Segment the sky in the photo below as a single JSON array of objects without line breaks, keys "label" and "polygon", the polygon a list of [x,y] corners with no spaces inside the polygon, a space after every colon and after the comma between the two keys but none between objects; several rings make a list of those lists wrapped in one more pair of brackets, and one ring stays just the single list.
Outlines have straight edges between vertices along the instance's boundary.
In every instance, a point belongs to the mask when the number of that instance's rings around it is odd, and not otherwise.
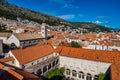
[{"label": "sky", "polygon": [[10,3],[21,7],[26,8],[40,12],[54,16],[59,17],[68,21],[75,22],[92,22],[109,27],[114,28],[120,28],[120,0],[6,0]]}]

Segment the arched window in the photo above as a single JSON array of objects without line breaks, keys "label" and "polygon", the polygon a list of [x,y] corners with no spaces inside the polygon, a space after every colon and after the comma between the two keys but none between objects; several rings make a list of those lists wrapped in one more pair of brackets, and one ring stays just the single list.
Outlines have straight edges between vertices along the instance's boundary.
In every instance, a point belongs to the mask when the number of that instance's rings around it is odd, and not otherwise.
[{"label": "arched window", "polygon": [[40,68],[37,72],[37,74],[39,77],[42,73],[41,69]]},{"label": "arched window", "polygon": [[43,69],[43,73],[47,71],[47,67],[45,66]]},{"label": "arched window", "polygon": [[94,80],[98,80],[98,75],[95,75],[94,78]]},{"label": "arched window", "polygon": [[13,43],[11,43],[10,48],[13,49],[17,48],[17,46]]},{"label": "arched window", "polygon": [[86,80],[92,80],[92,75],[89,73],[87,73],[87,75]]},{"label": "arched window", "polygon": [[48,67],[49,70],[51,68],[51,64],[49,64]]},{"label": "arched window", "polygon": [[72,70],[72,76],[76,77],[77,76],[77,72],[74,70]]},{"label": "arched window", "polygon": [[56,66],[58,64],[59,60],[58,58],[56,61]]},{"label": "arched window", "polygon": [[52,64],[52,66],[55,66],[55,60]]},{"label": "arched window", "polygon": [[73,78],[69,79],[72,80],[76,80]]},{"label": "arched window", "polygon": [[79,78],[85,79],[84,78],[84,74],[81,70],[79,73]]},{"label": "arched window", "polygon": [[66,74],[69,75],[70,75],[70,69],[66,69]]}]

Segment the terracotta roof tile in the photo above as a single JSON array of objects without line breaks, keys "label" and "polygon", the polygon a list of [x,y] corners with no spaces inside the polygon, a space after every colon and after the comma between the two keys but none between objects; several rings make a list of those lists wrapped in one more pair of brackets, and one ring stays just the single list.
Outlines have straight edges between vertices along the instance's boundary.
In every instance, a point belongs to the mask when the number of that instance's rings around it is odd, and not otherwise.
[{"label": "terracotta roof tile", "polygon": [[[105,62],[110,62],[111,63],[116,62],[120,60],[120,52],[116,51],[107,51],[97,50],[85,49],[79,48],[65,47],[62,46],[62,49],[60,53],[61,56],[65,56],[70,57],[84,59],[91,60]],[[56,48],[56,52],[58,52],[60,50],[60,46],[58,50]]]},{"label": "terracotta roof tile", "polygon": [[10,37],[11,33],[0,33],[0,37]]},{"label": "terracotta roof tile", "polygon": [[110,68],[111,78],[111,80],[120,80],[120,60],[119,62],[112,64]]},{"label": "terracotta roof tile", "polygon": [[23,76],[9,68],[7,71],[8,72],[17,78],[21,80],[23,79]]},{"label": "terracotta roof tile", "polygon": [[1,70],[4,66],[4,65],[0,63],[0,68]]},{"label": "terracotta roof tile", "polygon": [[41,34],[31,34],[25,33],[27,34],[13,34],[20,40],[25,40],[36,39],[43,38]]},{"label": "terracotta roof tile", "polygon": [[13,70],[16,72],[24,76],[24,78],[31,80],[43,80],[37,76],[30,73],[26,71],[22,70]]},{"label": "terracotta roof tile", "polygon": [[52,46],[48,45],[43,45],[41,46],[37,46],[29,47],[24,49],[12,50],[12,52],[16,58],[17,58],[20,63],[20,64],[24,64],[32,61],[45,56],[53,53],[53,49]]},{"label": "terracotta roof tile", "polygon": [[[43,80],[37,76],[30,73],[26,71],[19,69],[17,69],[13,67],[8,67],[5,63],[4,66],[1,62],[0,65],[0,80],[9,80],[7,79],[12,80],[25,80],[23,79],[32,80]],[[1,67],[2,64],[3,67]]]},{"label": "terracotta roof tile", "polygon": [[12,57],[8,57],[6,58],[2,58],[1,57],[0,62],[6,62],[14,60],[14,58]]}]

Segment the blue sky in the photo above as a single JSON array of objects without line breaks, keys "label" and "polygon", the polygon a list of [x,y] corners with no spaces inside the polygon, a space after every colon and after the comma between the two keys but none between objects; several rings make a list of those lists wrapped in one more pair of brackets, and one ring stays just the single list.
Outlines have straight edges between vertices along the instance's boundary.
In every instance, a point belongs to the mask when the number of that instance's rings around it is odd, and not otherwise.
[{"label": "blue sky", "polygon": [[120,26],[120,0],[7,0],[8,2],[25,8],[29,8],[29,9],[44,13],[58,17],[62,18],[69,21],[76,22],[93,22],[97,23],[101,25],[103,25],[115,28],[119,28]]}]

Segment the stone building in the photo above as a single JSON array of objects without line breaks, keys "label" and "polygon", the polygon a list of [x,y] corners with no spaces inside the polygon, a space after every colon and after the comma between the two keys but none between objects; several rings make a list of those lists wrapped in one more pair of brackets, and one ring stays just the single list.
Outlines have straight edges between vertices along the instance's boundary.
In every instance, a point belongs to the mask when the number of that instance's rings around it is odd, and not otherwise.
[{"label": "stone building", "polygon": [[108,51],[96,50],[84,49],[76,48],[59,46],[55,51],[55,52],[60,54],[59,58],[60,62],[58,63],[60,63],[60,67],[64,67],[65,69],[65,75],[67,79],[68,80],[98,80],[98,76],[100,73],[104,73],[109,75],[110,71],[110,68],[111,64],[116,63],[118,61],[120,61],[120,52],[116,51]]},{"label": "stone building", "polygon": [[[75,48],[62,46],[58,46],[55,50],[51,45],[37,45],[39,46],[34,46],[23,49],[19,49],[10,51],[8,54],[8,56],[12,56],[14,59],[15,60],[14,63],[16,67],[26,70],[31,73],[33,73],[39,75],[39,76],[44,74],[50,70],[56,67],[64,67],[65,69],[65,76],[66,80],[98,80],[98,76],[100,73],[104,73],[108,75],[112,76],[111,80],[115,80],[113,74],[119,75],[119,73],[114,72],[114,69],[119,69],[117,68],[113,67],[118,65],[116,63],[120,61],[120,52],[118,51],[111,51],[95,50],[89,49]],[[115,73],[110,73],[113,72]],[[115,64],[117,65],[114,65]]]},{"label": "stone building", "polygon": [[42,23],[41,30],[41,35],[44,36],[42,37],[46,39],[47,37],[47,27],[46,23]]},{"label": "stone building", "polygon": [[38,75],[42,75],[51,69],[52,69],[58,66],[59,59],[59,55],[52,52],[55,50],[51,47],[53,46],[48,45],[44,45],[42,46],[38,46],[30,47],[23,49],[13,50],[9,52],[9,56],[13,56],[15,60],[15,66],[16,66],[22,69],[26,70],[31,73],[37,74]]},{"label": "stone building", "polygon": [[10,43],[12,48],[17,48],[15,47],[19,48],[22,48],[36,45],[41,41],[45,39],[39,34],[12,34],[8,39],[9,45]]},{"label": "stone building", "polygon": [[3,53],[3,40],[0,40],[0,55],[4,54]]}]

